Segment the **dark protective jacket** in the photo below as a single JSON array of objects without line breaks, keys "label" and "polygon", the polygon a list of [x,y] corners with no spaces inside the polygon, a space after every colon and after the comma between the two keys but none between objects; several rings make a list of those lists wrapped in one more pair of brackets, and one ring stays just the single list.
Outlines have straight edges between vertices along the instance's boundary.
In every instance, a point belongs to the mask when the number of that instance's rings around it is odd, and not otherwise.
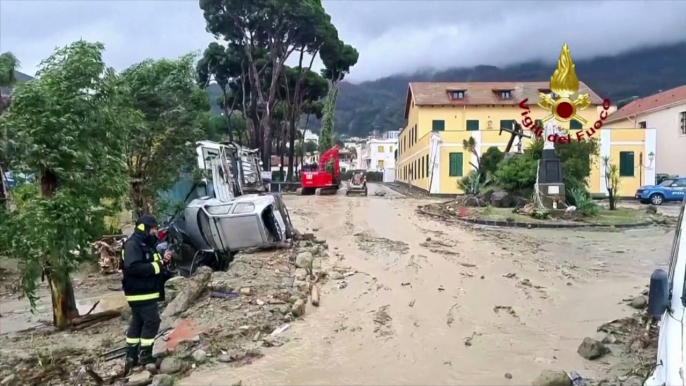
[{"label": "dark protective jacket", "polygon": [[155,250],[154,239],[138,229],[124,242],[122,260],[123,258],[123,278],[122,283],[126,299],[131,306],[160,301],[164,301],[164,288],[165,274],[160,254]]}]

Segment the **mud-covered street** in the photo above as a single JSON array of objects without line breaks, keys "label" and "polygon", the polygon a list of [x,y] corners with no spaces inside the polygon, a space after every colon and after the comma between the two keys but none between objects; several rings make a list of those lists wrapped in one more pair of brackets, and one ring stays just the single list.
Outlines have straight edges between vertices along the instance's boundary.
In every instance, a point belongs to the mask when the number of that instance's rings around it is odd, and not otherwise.
[{"label": "mud-covered street", "polygon": [[577,371],[585,376],[598,376],[622,359],[611,354],[596,362],[583,359],[576,351],[584,337],[595,336],[598,325],[630,314],[634,311],[623,300],[643,291],[654,268],[666,265],[674,231],[658,227],[622,231],[540,230],[489,228],[443,223],[416,213],[416,207],[429,201],[403,197],[383,186],[371,185],[369,197],[321,196],[287,196],[286,201],[296,227],[326,240],[333,254],[322,263],[324,271],[337,267],[358,273],[347,277],[333,275],[323,288],[320,308],[309,307],[304,319],[294,322],[286,333],[290,340],[281,347],[266,349],[264,358],[242,367],[215,366],[210,369],[195,372],[180,381],[181,385],[230,385],[239,381],[251,385],[295,384],[300,385],[345,384],[385,385],[452,384],[528,384],[545,369]]}]

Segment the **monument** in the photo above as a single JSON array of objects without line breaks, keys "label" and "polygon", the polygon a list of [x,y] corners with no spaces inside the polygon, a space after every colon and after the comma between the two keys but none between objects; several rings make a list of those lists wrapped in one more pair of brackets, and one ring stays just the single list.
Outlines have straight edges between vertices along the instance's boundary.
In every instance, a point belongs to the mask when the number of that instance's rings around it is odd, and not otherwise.
[{"label": "monument", "polygon": [[549,209],[563,209],[565,201],[565,187],[563,181],[562,164],[555,151],[554,141],[550,141],[558,132],[555,119],[551,119],[545,124],[544,137],[544,145],[541,158],[538,162],[538,170],[536,188],[538,191],[542,205]]}]

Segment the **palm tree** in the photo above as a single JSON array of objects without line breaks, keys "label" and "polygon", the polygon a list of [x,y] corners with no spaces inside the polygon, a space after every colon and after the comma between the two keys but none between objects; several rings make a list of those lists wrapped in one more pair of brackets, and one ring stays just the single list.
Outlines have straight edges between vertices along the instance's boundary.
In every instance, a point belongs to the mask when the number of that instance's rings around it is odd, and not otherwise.
[{"label": "palm tree", "polygon": [[[2,88],[11,88],[17,83],[16,70],[20,65],[19,60],[10,52],[6,52],[1,54],[0,55],[0,115],[4,112],[5,107],[9,105],[9,94],[7,97],[3,97],[2,92]],[[0,148],[0,209],[3,209],[6,205],[6,193],[4,168],[6,156],[3,148]]]}]

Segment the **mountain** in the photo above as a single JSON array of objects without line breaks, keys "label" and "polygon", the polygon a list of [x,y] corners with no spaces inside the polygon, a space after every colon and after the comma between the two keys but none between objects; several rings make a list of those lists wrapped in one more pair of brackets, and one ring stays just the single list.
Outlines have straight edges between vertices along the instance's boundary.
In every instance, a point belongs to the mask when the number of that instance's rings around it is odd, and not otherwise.
[{"label": "mountain", "polygon": [[[17,80],[17,82],[23,82],[28,81],[33,79],[33,77],[18,71],[15,71],[15,76]],[[3,95],[9,94],[11,90],[8,88],[4,87],[0,87],[0,93]]]},{"label": "mountain", "polygon": [[[358,84],[342,83],[335,115],[335,129],[337,133],[355,136],[363,136],[375,128],[382,131],[395,130],[405,125],[403,112],[408,83],[415,81],[548,81],[555,68],[555,63],[530,62],[501,68],[485,65],[469,68],[457,68],[431,73],[417,73],[410,75],[396,75]],[[610,98],[614,103],[635,96],[641,97],[686,84],[686,73],[684,65],[686,61],[686,42],[672,45],[638,49],[617,55],[576,61],[575,66],[578,78],[584,82],[602,97]]]},{"label": "mountain", "polygon": [[[335,116],[335,129],[338,134],[345,134],[353,136],[364,136],[375,128],[381,131],[394,130],[404,126],[403,112],[408,83],[414,81],[548,81],[555,68],[555,63],[529,62],[502,68],[486,65],[469,68],[456,68],[431,73],[427,72],[404,75],[395,75],[357,84],[345,82],[341,85]],[[686,42],[676,44],[638,49],[617,55],[600,57],[588,60],[578,60],[575,65],[578,78],[584,82],[602,97],[610,98],[614,103],[636,96],[642,97],[678,86],[686,84],[686,72],[683,67],[686,62]],[[213,104],[220,92],[217,86],[208,88]],[[318,122],[310,122],[310,127],[318,131]],[[214,111],[220,111],[215,104]]]}]

